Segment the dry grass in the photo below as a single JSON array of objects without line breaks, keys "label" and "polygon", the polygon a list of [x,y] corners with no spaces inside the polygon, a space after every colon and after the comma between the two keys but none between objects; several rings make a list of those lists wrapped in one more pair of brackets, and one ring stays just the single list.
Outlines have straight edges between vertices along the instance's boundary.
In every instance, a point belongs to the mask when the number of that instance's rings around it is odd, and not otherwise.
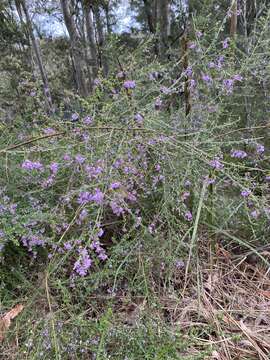
[{"label": "dry grass", "polygon": [[198,353],[200,349],[211,346],[213,350],[211,359],[260,359],[264,360],[269,359],[270,349],[270,279],[266,268],[259,263],[250,266],[245,257],[234,262],[232,254],[222,248],[218,248],[214,262],[210,267],[206,259],[206,248],[201,251],[202,260],[198,264],[196,269],[189,273],[189,288],[183,293],[181,286],[184,274],[178,273],[174,274],[174,285],[177,284],[177,289],[173,291],[171,295],[165,294],[160,300],[167,315],[174,328],[181,329],[188,338],[193,328],[196,332],[203,335],[196,338],[198,347],[190,349],[189,355]]},{"label": "dry grass", "polygon": [[[89,298],[89,307],[84,313],[89,320],[96,318],[96,314],[102,315],[108,304],[112,305],[113,317],[112,325],[116,328],[139,327],[145,319],[155,319],[173,334],[179,334],[189,344],[185,351],[179,351],[179,358],[184,359],[235,360],[239,359],[260,360],[269,360],[270,348],[270,280],[266,266],[259,262],[250,264],[245,256],[236,258],[228,251],[221,247],[216,247],[215,256],[210,258],[209,253],[209,247],[200,244],[198,256],[191,268],[186,279],[185,269],[175,269],[168,284],[161,286],[162,278],[157,285],[157,279],[153,275],[152,290],[153,296],[148,297],[131,295],[128,290],[121,290],[114,296],[100,294]],[[5,348],[6,359],[19,359],[15,355],[20,343],[16,340],[9,342],[10,348]],[[212,355],[200,357],[206,349]]]}]

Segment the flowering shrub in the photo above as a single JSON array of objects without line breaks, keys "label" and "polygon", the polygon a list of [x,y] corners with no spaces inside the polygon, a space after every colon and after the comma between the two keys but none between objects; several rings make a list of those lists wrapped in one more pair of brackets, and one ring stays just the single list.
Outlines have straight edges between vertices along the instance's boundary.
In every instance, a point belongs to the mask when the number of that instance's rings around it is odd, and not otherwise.
[{"label": "flowering shrub", "polygon": [[[6,265],[12,247],[17,247],[32,260],[47,262],[60,269],[74,287],[79,278],[90,277],[108,262],[114,246],[137,235],[145,246],[147,236],[156,237],[160,231],[166,237],[170,231],[185,234],[195,223],[197,211],[201,198],[201,190],[206,183],[206,192],[203,198],[200,221],[217,229],[226,230],[243,226],[248,233],[256,237],[265,238],[269,227],[269,176],[266,172],[268,161],[268,145],[251,134],[239,131],[239,125],[245,121],[242,110],[247,106],[244,99],[253,80],[246,69],[252,65],[235,66],[231,60],[232,40],[219,38],[209,51],[209,40],[206,35],[198,31],[194,40],[189,43],[189,66],[179,75],[179,63],[159,64],[148,61],[147,56],[134,59],[127,53],[128,70],[114,73],[109,79],[95,78],[95,91],[89,100],[73,97],[69,101],[75,105],[66,115],[65,104],[60,104],[58,114],[52,119],[39,109],[32,117],[43,119],[43,125],[36,126],[36,120],[32,119],[33,126],[18,126],[18,132],[14,134],[13,143],[27,142],[14,150],[8,150],[8,172],[2,156],[2,170],[0,249],[2,263]],[[192,108],[188,118],[184,112],[185,104],[182,90],[186,85],[192,100]],[[232,99],[240,94],[237,108]],[[252,115],[253,122],[260,121],[257,114]],[[40,138],[27,144],[28,138]],[[38,95],[30,92],[31,101]]]}]

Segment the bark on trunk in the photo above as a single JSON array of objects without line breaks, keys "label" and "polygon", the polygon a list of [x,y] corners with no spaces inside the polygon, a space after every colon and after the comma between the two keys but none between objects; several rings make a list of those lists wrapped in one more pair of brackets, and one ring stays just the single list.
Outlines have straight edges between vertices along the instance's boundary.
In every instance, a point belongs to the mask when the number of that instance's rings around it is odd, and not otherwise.
[{"label": "bark on trunk", "polygon": [[65,23],[70,39],[70,44],[73,56],[74,61],[75,75],[77,87],[79,94],[83,96],[87,96],[87,92],[88,93],[84,74],[83,67],[83,53],[81,49],[80,43],[80,39],[77,31],[76,26],[73,15],[74,11],[71,12],[69,6],[69,0],[61,0],[61,5]]},{"label": "bark on trunk", "polygon": [[149,0],[143,0],[145,9],[149,31],[150,33],[154,34],[155,32],[154,18],[153,13],[154,8],[150,6],[152,5],[151,4]]},{"label": "bark on trunk", "polygon": [[93,18],[92,5],[92,1],[90,0],[84,0],[83,4],[83,8],[86,24],[86,26],[87,38],[90,50],[91,59],[90,60],[90,65],[92,76],[92,78],[96,78],[98,73],[97,51],[96,47],[95,32]]},{"label": "bark on trunk", "polygon": [[41,76],[43,84],[43,89],[45,98],[49,112],[53,112],[53,107],[51,95],[47,76],[45,68],[43,64],[43,63],[40,50],[39,45],[36,38],[35,37],[33,28],[29,14],[24,0],[18,0],[20,1],[16,1],[16,5],[18,13],[22,20],[21,8],[22,9],[25,16],[27,29],[31,40],[32,45],[35,55],[37,63]]},{"label": "bark on trunk", "polygon": [[167,0],[158,0],[158,8],[157,6],[158,13],[159,33],[159,55],[163,58],[164,58],[166,54],[166,50],[168,49],[168,39],[170,31],[169,1]]},{"label": "bark on trunk", "polygon": [[110,22],[109,7],[109,1],[106,3],[105,3],[103,7],[104,9],[106,20],[107,33],[110,34],[111,34],[111,26]]},{"label": "bark on trunk", "polygon": [[230,9],[231,13],[230,30],[230,35],[233,39],[236,35],[237,31],[237,0],[232,0],[231,3],[231,7]]},{"label": "bark on trunk", "polygon": [[104,31],[102,22],[101,17],[100,10],[98,6],[97,5],[94,9],[94,13],[96,26],[98,39],[97,41],[98,45],[99,57],[100,66],[102,67],[104,76],[107,77],[109,72],[108,61],[106,56],[104,53],[104,46],[105,42]]}]

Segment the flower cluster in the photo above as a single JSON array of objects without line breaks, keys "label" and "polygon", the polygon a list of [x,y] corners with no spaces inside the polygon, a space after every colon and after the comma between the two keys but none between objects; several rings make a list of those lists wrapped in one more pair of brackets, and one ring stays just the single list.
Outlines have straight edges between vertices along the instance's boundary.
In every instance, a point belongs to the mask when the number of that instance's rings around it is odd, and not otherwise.
[{"label": "flower cluster", "polygon": [[245,151],[241,150],[231,150],[231,157],[234,158],[243,159],[247,157],[247,153]]},{"label": "flower cluster", "polygon": [[136,86],[136,82],[133,80],[126,80],[125,82],[124,80],[123,87],[126,89],[134,89]]},{"label": "flower cluster", "polygon": [[42,171],[44,169],[43,165],[39,162],[33,162],[29,160],[25,160],[22,164],[22,167],[23,169],[31,171],[34,170]]}]

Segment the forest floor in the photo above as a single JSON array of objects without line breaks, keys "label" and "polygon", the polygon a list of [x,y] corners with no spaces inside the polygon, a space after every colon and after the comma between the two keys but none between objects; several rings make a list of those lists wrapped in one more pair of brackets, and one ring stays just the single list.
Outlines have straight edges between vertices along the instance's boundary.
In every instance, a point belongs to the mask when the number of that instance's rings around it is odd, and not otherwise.
[{"label": "forest floor", "polygon": [[[28,293],[17,301],[25,306],[21,313],[14,319],[2,345],[0,359],[120,359],[211,359],[215,360],[236,359],[269,359],[270,347],[270,282],[267,268],[260,259],[253,256],[241,255],[237,256],[220,246],[216,247],[215,256],[209,259],[209,248],[201,243],[198,249],[197,260],[192,266],[180,262],[175,270],[168,275],[165,268],[158,271],[154,266],[145,278],[144,289],[133,289],[133,279],[127,279],[120,287],[113,289],[111,294],[106,291],[98,291],[80,299],[73,296],[59,279],[50,279],[46,273],[37,273],[35,283],[25,279],[21,286],[28,286]],[[145,263],[142,252],[140,266],[144,267]],[[267,258],[269,253],[265,251],[262,256]],[[61,287],[63,296],[58,296]]]}]

